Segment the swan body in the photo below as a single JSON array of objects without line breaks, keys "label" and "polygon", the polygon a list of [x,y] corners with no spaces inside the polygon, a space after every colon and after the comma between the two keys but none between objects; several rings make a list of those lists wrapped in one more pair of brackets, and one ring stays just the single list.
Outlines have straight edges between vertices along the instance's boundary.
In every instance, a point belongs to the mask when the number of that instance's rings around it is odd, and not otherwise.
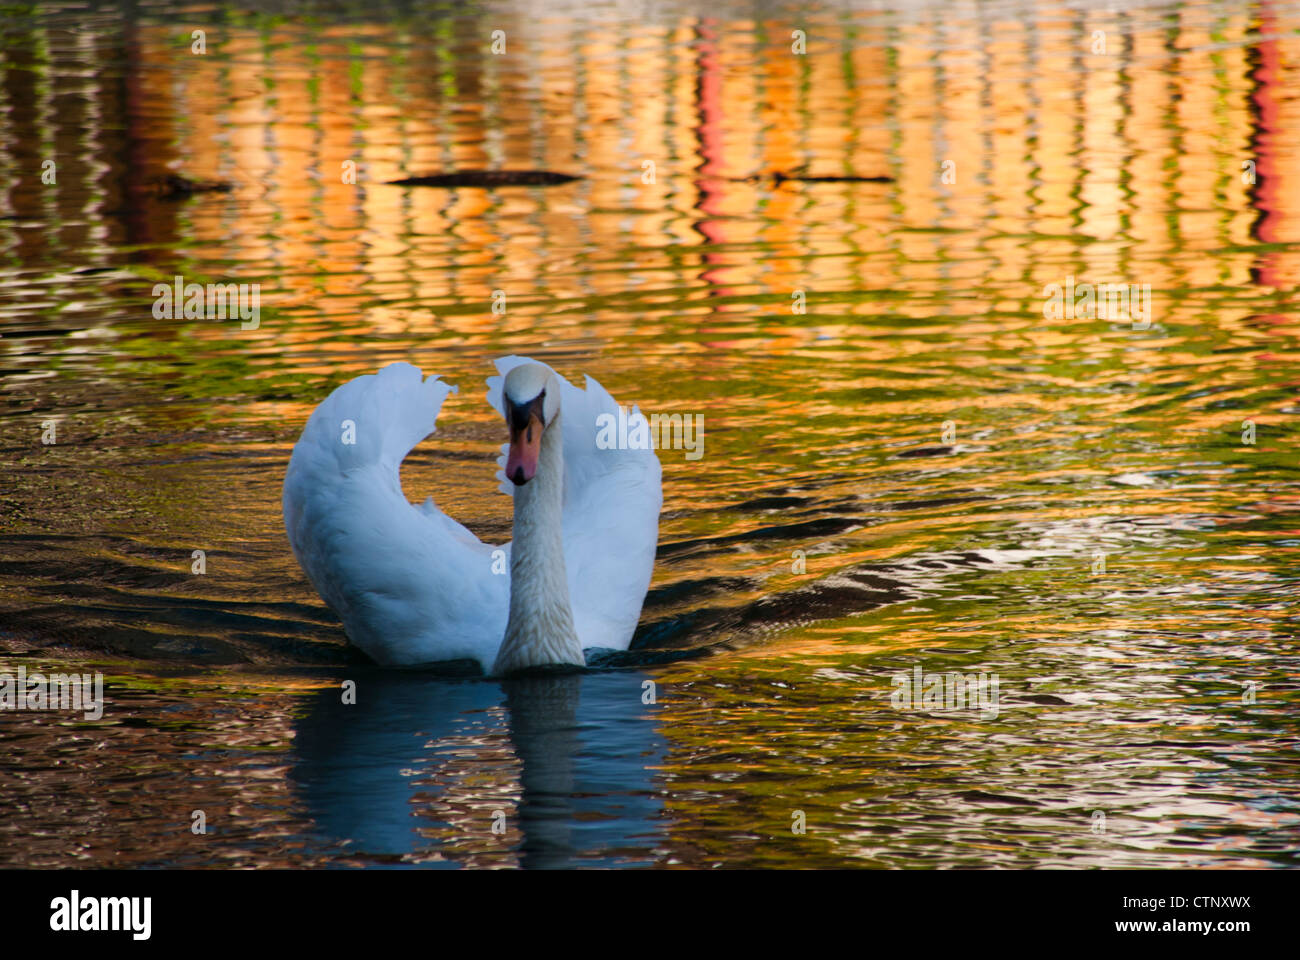
[{"label": "swan body", "polygon": [[429,500],[417,507],[408,502],[400,486],[399,465],[413,447],[432,433],[443,402],[457,389],[407,363],[396,363],[340,386],[313,411],[291,456],[282,491],[285,527],[293,552],[322,599],[340,615],[350,641],[382,665],[413,665],[458,659],[475,659],[486,672],[500,674],[546,663],[583,663],[583,649],[629,647],[653,569],[662,499],[660,463],[653,449],[600,449],[596,442],[598,416],[619,413],[614,399],[590,376],[580,390],[544,364],[513,356],[496,360],[498,375],[488,378],[487,400],[511,425],[511,443],[502,447],[499,490],[515,498],[514,541],[500,546],[486,544]]}]

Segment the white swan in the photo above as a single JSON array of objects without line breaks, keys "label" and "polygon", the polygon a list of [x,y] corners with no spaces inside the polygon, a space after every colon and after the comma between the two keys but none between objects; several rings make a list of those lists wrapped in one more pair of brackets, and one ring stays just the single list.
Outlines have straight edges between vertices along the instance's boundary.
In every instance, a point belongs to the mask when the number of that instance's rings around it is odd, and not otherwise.
[{"label": "white swan", "polygon": [[289,461],[282,492],[285,527],[296,558],[323,599],[340,615],[350,641],[383,665],[410,665],[469,658],[493,675],[545,664],[583,664],[586,648],[626,649],[637,624],[653,567],[662,499],[660,462],[652,449],[602,449],[597,446],[598,416],[618,416],[618,404],[589,376],[584,390],[576,388],[546,365],[513,355],[495,361],[499,376],[488,378],[488,401],[508,422],[511,440],[498,460],[501,491],[514,496],[514,542],[500,547],[486,544],[428,500],[418,508],[407,501],[400,487],[399,466],[409,451],[432,432],[444,399],[457,389],[402,362],[339,386],[311,415]]}]

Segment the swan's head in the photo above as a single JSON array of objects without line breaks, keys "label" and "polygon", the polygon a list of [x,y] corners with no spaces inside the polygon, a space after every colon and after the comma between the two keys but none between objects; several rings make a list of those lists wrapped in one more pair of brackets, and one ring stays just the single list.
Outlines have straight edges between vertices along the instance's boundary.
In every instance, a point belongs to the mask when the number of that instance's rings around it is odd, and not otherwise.
[{"label": "swan's head", "polygon": [[535,477],[543,432],[554,422],[560,411],[560,382],[556,374],[544,365],[536,363],[526,363],[511,369],[504,379],[504,395],[505,417],[510,430],[510,445],[504,473],[516,485],[522,485]]}]

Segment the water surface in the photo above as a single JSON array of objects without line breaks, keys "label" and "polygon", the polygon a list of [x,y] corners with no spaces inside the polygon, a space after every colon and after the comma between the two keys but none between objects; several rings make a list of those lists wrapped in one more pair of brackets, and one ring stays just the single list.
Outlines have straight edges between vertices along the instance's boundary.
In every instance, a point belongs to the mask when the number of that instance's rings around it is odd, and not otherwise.
[{"label": "water surface", "polygon": [[[309,16],[175,4],[9,7],[0,34],[0,451],[0,665],[102,670],[109,700],[102,721],[52,713],[0,713],[0,865],[1158,867],[1295,866],[1299,833],[1296,628],[1300,307],[1300,6],[1294,3],[978,4],[580,3],[467,5],[299,6]],[[646,410],[704,416],[705,456],[665,449],[660,553],[633,663],[509,682],[369,667],[297,568],[280,524],[280,486],[292,445],[314,405],[347,379],[402,359],[461,386],[402,473],[410,499],[433,498],[487,541],[509,539],[509,501],[491,491],[502,427],[482,398],[493,357],[526,352]],[[152,287],[174,278],[261,285],[259,325],[154,318]],[[891,706],[894,676],[997,675],[998,713]],[[1050,284],[1117,282],[1150,287],[1150,324],[1044,310]],[[579,177],[565,184],[491,189],[387,186],[386,180],[461,169],[547,170]],[[230,188],[173,197],[167,175]]]}]

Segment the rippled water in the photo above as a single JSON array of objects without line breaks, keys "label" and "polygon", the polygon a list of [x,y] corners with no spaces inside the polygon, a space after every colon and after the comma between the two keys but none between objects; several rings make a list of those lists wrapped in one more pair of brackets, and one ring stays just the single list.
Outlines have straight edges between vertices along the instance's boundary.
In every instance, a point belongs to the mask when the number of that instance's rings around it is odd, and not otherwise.
[{"label": "rippled water", "polygon": [[[1300,278],[1300,3],[1154,3],[1118,13],[1099,3],[785,6],[779,3],[497,4],[466,7],[299,6],[309,17],[175,5],[8,8],[0,32],[0,389],[0,644],[4,668],[103,670],[109,699],[102,721],[55,713],[0,713],[0,865],[1295,866],[1300,829],[1296,623]],[[291,448],[310,410],[337,384],[400,358],[460,385],[438,428],[403,467],[407,496],[434,499],[486,540],[509,538],[509,501],[490,493],[501,428],[479,389],[496,355],[530,353],[648,410],[704,415],[705,456],[665,449],[660,554],[634,657],[581,674],[507,682],[367,666],[296,567],[281,526],[279,489]],[[260,283],[260,325],[154,318],[152,287],[179,274],[194,282]],[[895,680],[916,671],[997,676],[997,713],[891,705]],[[1044,308],[1049,284],[1149,284],[1150,325]],[[388,179],[461,169],[539,169],[580,176],[568,184],[494,189],[387,186]],[[168,173],[231,189],[170,196]],[[341,704],[342,681],[357,682],[357,705]]]}]

